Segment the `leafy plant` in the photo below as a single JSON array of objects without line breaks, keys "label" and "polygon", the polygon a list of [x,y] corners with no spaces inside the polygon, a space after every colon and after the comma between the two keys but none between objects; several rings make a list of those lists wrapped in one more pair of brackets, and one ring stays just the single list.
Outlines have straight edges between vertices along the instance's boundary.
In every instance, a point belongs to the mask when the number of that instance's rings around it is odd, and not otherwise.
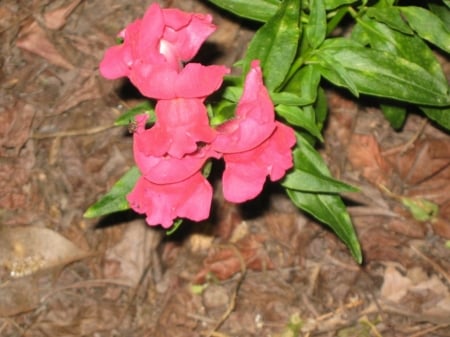
[{"label": "leafy plant", "polygon": [[[411,106],[415,106],[442,128],[450,130],[450,99],[448,82],[432,48],[448,54],[450,50],[450,33],[448,24],[450,16],[450,1],[428,3],[428,7],[404,5],[394,0],[363,1],[345,0],[222,0],[208,0],[213,4],[244,18],[262,23],[248,47],[245,57],[238,63],[242,68],[242,76],[227,76],[221,101],[208,105],[210,125],[218,125],[233,118],[234,112],[242,93],[245,80],[255,60],[259,60],[264,77],[264,83],[268,90],[279,120],[296,129],[297,144],[293,151],[294,166],[280,182],[295,205],[330,227],[348,247],[356,261],[361,262],[362,256],[358,240],[345,206],[339,194],[357,189],[332,178],[328,169],[315,147],[317,141],[323,141],[321,131],[327,116],[327,104],[323,86],[327,82],[347,90],[356,97],[367,95],[378,97],[381,109],[393,128],[401,128]],[[105,198],[114,198],[113,206],[108,212],[124,209],[129,207],[122,193],[131,189],[115,188],[113,195],[107,194]],[[96,216],[104,214],[104,198],[87,210],[86,216]],[[119,181],[126,184],[130,181],[129,174]],[[346,35],[339,34],[337,28],[346,28]]]}]

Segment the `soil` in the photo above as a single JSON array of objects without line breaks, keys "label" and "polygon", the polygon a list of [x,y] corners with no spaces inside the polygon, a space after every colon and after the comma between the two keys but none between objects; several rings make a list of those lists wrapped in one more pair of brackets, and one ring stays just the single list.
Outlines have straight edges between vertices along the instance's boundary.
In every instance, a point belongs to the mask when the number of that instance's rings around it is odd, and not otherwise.
[{"label": "soil", "polygon": [[[133,164],[132,137],[124,127],[113,127],[114,119],[144,99],[124,80],[108,81],[99,76],[98,65],[105,50],[114,43],[116,34],[128,23],[141,16],[152,1],[3,0],[0,4],[0,189],[0,336],[277,336],[326,336],[441,337],[450,335],[450,136],[413,111],[400,132],[391,128],[373,101],[357,101],[342,92],[328,90],[330,114],[321,151],[335,177],[359,187],[361,192],[344,195],[364,252],[364,263],[358,266],[345,247],[330,230],[295,208],[276,184],[269,185],[259,198],[241,207],[222,200],[217,182],[212,218],[202,223],[186,223],[175,234],[168,236],[160,229],[147,226],[142,218],[128,211],[99,219],[83,218],[84,211],[110,188]],[[218,30],[209,40],[198,59],[230,66],[242,56],[255,28],[198,0],[158,1],[165,7],[177,7],[187,11],[213,13]],[[405,205],[405,200],[421,211],[432,202],[439,210],[426,209],[422,218]],[[440,56],[444,68],[449,75],[448,60]]]}]

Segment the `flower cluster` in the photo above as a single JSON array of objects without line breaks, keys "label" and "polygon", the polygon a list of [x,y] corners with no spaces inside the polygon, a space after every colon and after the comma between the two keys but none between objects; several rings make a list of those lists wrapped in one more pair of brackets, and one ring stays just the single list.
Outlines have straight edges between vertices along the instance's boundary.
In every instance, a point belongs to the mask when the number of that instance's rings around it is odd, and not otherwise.
[{"label": "flower cluster", "polygon": [[136,116],[136,130],[133,137],[134,159],[142,175],[127,198],[132,210],[145,215],[148,224],[170,227],[176,218],[186,218],[196,221],[205,220],[209,215],[213,191],[211,186],[201,171],[207,160],[224,158],[225,166],[223,177],[223,191],[225,199],[238,203],[252,199],[261,192],[267,176],[273,181],[280,179],[293,164],[291,149],[297,140],[292,129],[276,121],[273,104],[265,87],[259,61],[253,61],[245,81],[243,94],[239,101],[234,118],[215,128],[211,128],[204,100],[222,85],[223,77],[230,72],[227,67],[218,65],[205,66],[198,63],[188,63],[196,54],[205,40],[215,29],[210,15],[186,13],[176,9],[162,9],[154,2],[143,17],[128,25],[119,35],[122,43],[107,50],[100,65],[100,74],[109,79],[127,77],[143,95],[156,100],[156,121],[151,128],[146,128],[147,114]]}]

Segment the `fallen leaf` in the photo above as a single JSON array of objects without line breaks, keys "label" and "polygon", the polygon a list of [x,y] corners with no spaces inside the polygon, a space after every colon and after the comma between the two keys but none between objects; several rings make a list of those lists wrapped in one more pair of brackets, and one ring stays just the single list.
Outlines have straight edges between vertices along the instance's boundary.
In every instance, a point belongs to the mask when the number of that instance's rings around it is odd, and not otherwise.
[{"label": "fallen leaf", "polygon": [[69,70],[75,67],[59,53],[53,44],[48,38],[46,32],[39,25],[36,21],[32,21],[23,27],[19,33],[19,36],[16,42],[17,47],[39,56],[45,59],[49,62],[53,64],[64,68]]},{"label": "fallen leaf", "polygon": [[63,266],[80,259],[87,257],[89,253],[77,247],[73,243],[54,231],[49,229],[29,226],[25,227],[17,226],[2,226],[0,229],[0,265],[9,271],[10,276],[16,278],[36,273],[41,271]]},{"label": "fallen leaf", "polygon": [[76,0],[66,6],[59,8],[49,12],[45,13],[44,18],[45,24],[47,28],[51,29],[56,30],[64,26],[66,22],[66,20],[77,6],[81,3],[81,0]]},{"label": "fallen leaf", "polygon": [[388,184],[391,168],[388,163],[381,154],[380,148],[378,143],[374,136],[369,134],[356,134],[356,133],[351,136],[347,151],[347,156],[350,162],[355,169],[361,171],[364,178],[376,185],[386,185]]},{"label": "fallen leaf", "polygon": [[400,301],[406,294],[412,285],[412,281],[408,277],[404,276],[398,271],[396,267],[392,265],[388,265],[385,271],[384,276],[384,281],[381,290],[381,296],[391,301],[396,302]]}]

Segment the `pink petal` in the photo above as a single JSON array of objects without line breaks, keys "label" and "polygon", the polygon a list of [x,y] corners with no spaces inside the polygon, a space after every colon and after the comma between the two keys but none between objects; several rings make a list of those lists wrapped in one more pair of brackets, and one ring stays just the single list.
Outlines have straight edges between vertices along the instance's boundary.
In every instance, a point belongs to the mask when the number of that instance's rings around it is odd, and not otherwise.
[{"label": "pink petal", "polygon": [[244,87],[244,91],[237,107],[235,119],[227,122],[217,128],[218,134],[213,146],[216,151],[226,153],[235,153],[249,150],[259,145],[271,135],[275,128],[275,117],[274,108],[268,92],[263,83],[262,73],[258,61],[252,63],[252,68],[247,75]]},{"label": "pink petal", "polygon": [[178,52],[179,58],[184,61],[188,61],[194,57],[208,36],[215,32],[216,26],[212,24],[212,16],[210,15],[185,13],[177,9],[166,9],[164,12],[164,18],[167,26],[165,30],[163,39],[169,42]]},{"label": "pink petal", "polygon": [[137,182],[132,192],[128,194],[127,199],[132,209],[138,213],[147,215],[146,220],[149,225],[156,225],[160,224],[165,228],[170,227],[176,218],[187,218],[196,221],[200,221],[206,219],[209,215],[212,198],[212,188],[206,179],[199,173],[179,183],[163,185],[154,184],[142,177]]},{"label": "pink petal", "polygon": [[257,147],[248,151],[230,154],[224,154],[224,158],[226,166],[223,176],[223,189],[225,199],[232,202],[241,202],[252,199],[262,191],[266,176],[269,176],[272,181],[276,181],[284,176],[287,170],[293,166],[292,155],[291,149],[296,143],[295,133],[291,128],[277,122],[275,132],[265,141]]},{"label": "pink petal", "polygon": [[188,63],[180,73],[175,83],[177,97],[188,98],[205,98],[215,91],[221,86],[224,76],[231,71],[225,66],[220,66],[216,65],[206,66],[196,63]]},{"label": "pink petal", "polygon": [[220,156],[209,147],[205,147],[201,148],[194,153],[187,155],[182,158],[176,158],[168,155],[162,156],[157,156],[147,155],[135,146],[134,149],[134,159],[142,174],[148,180],[158,184],[167,184],[181,181],[191,176],[201,169],[205,163],[210,158],[219,158]]},{"label": "pink petal", "polygon": [[155,126],[161,127],[165,131],[166,142],[170,144],[167,150],[168,154],[175,157],[180,158],[185,155],[197,151],[197,143],[210,143],[215,137],[215,130],[210,127],[206,108],[201,99],[184,99],[165,100],[158,101],[156,108],[157,122]]}]

